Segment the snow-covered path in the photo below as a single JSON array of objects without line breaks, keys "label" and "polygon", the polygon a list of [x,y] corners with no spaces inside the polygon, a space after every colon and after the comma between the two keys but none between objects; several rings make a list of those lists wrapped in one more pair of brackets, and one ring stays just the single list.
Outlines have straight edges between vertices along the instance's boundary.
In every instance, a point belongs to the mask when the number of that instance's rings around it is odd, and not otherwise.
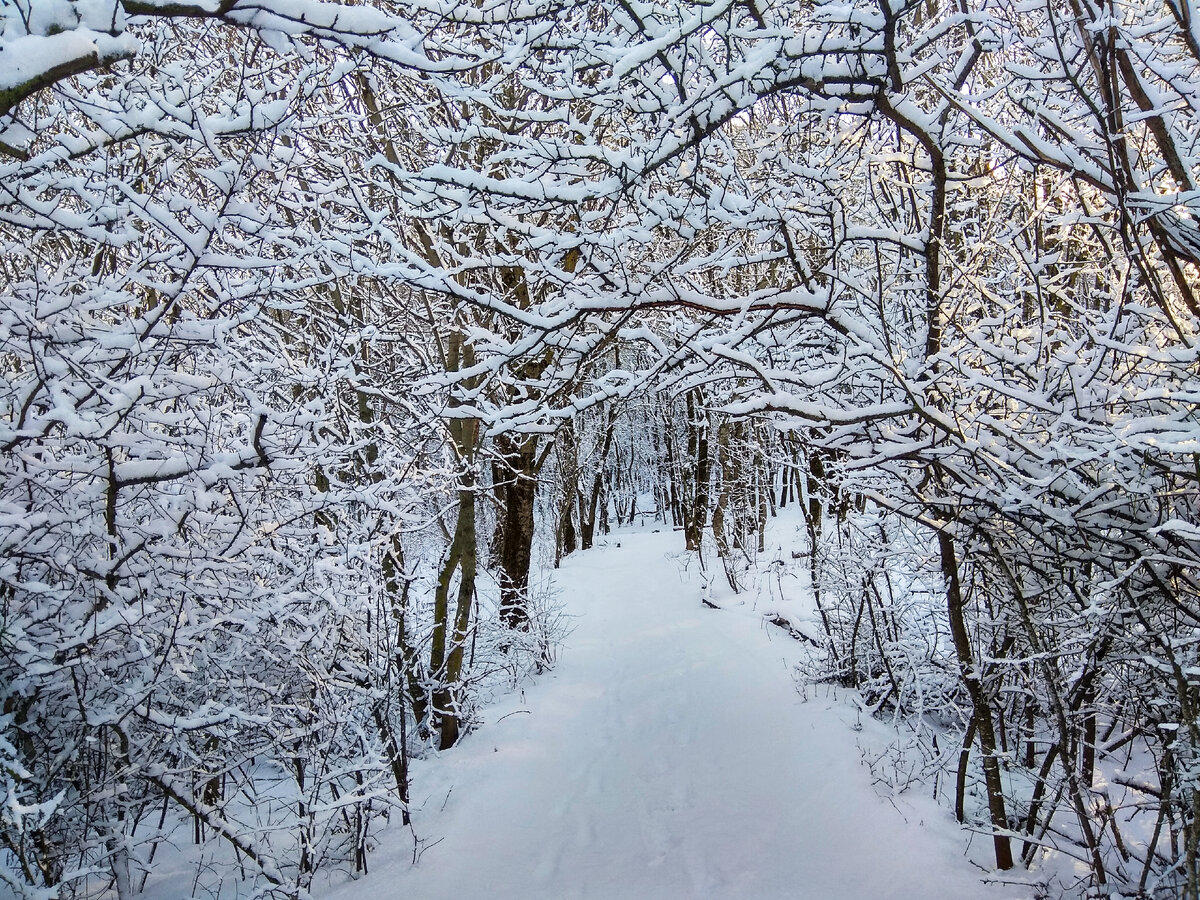
[{"label": "snow-covered path", "polygon": [[782,900],[964,900],[1023,896],[983,886],[979,872],[961,855],[965,839],[945,821],[945,813],[920,797],[894,805],[874,794],[851,728],[853,710],[822,695],[806,701],[798,694],[786,661],[799,647],[780,633],[761,625],[762,606],[713,611],[699,603],[699,578],[680,571],[678,534],[624,534],[621,547],[599,548],[567,559],[557,581],[575,626],[556,669],[488,712],[487,724],[442,758],[422,763],[418,773],[418,834],[443,841],[427,849],[415,869],[380,850],[368,878],[337,890],[335,897],[422,900],[672,900],[676,898]]}]

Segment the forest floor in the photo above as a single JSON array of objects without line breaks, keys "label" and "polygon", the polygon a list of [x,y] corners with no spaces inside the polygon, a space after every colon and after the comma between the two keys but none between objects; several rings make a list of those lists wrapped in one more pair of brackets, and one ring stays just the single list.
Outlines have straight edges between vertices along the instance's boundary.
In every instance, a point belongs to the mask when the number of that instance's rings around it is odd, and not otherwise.
[{"label": "forest floor", "polygon": [[414,827],[423,844],[416,867],[398,832],[386,834],[365,878],[328,890],[328,900],[677,900],[889,900],[1014,900],[1033,897],[1032,885],[986,883],[987,840],[965,834],[932,798],[908,792],[895,797],[878,792],[863,758],[864,741],[887,738],[882,724],[861,720],[848,692],[798,686],[792,668],[806,646],[762,618],[783,606],[794,621],[806,617],[805,592],[797,579],[765,594],[713,592],[719,611],[702,604],[704,577],[682,551],[682,536],[667,530],[609,535],[605,546],[570,556],[555,575],[556,589],[572,628],[554,668],[483,712],[484,723],[455,749],[415,764]]}]

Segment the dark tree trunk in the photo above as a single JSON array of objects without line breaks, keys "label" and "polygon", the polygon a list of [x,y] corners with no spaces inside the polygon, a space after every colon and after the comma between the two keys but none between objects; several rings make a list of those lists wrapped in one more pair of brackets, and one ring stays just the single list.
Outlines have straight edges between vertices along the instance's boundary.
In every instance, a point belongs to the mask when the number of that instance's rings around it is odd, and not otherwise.
[{"label": "dark tree trunk", "polygon": [[585,551],[593,546],[599,508],[604,486],[604,481],[608,458],[611,452],[614,437],[617,414],[615,407],[610,406],[607,415],[602,448],[596,463],[597,468],[594,475],[585,515],[582,495],[580,501],[581,546]]},{"label": "dark tree trunk", "polygon": [[446,683],[450,688],[449,707],[443,710],[440,720],[440,747],[445,748],[453,746],[460,737],[461,729],[458,686],[462,678],[465,647],[472,612],[477,566],[477,543],[475,521],[475,497],[472,484],[467,484],[459,493],[460,503],[456,537],[459,548],[459,562],[460,576],[453,630],[453,637],[446,663]]},{"label": "dark tree trunk", "polygon": [[[458,507],[453,537],[438,577],[434,600],[434,626],[431,638],[429,672],[434,682],[428,714],[430,731],[436,730],[441,748],[452,746],[460,737],[459,684],[462,676],[463,646],[469,627],[474,594],[477,564],[477,539],[475,519],[475,483],[474,463],[479,432],[479,420],[471,418],[450,418],[447,425],[460,469],[458,476]],[[447,344],[446,370],[453,372],[473,364],[474,356],[460,329],[450,334]],[[456,571],[459,575],[454,618],[450,617],[450,594]],[[451,397],[451,408],[459,405],[457,398]]]},{"label": "dark tree trunk", "polygon": [[703,393],[698,389],[687,394],[689,464],[694,474],[692,481],[692,495],[685,524],[685,545],[688,550],[699,551],[708,517],[710,469],[708,430],[709,426],[708,413],[704,406]]},{"label": "dark tree trunk", "polygon": [[579,474],[577,439],[573,422],[568,422],[561,429],[557,443],[560,479],[560,503],[556,541],[556,567],[563,556],[574,553],[578,545],[578,533],[574,523],[577,505]]},{"label": "dark tree trunk", "polygon": [[946,586],[949,623],[959,663],[961,677],[974,709],[974,720],[981,753],[990,818],[994,830],[993,839],[997,868],[1004,870],[1014,867],[1010,841],[1006,834],[1009,829],[1003,792],[991,707],[984,690],[981,675],[973,656],[967,627],[956,553],[952,537],[943,529],[938,532],[941,567]]},{"label": "dark tree trunk", "polygon": [[527,628],[529,623],[528,590],[534,529],[534,513],[537,485],[537,436],[503,436],[496,441],[500,455],[503,474],[503,524],[499,550],[500,616],[504,626],[511,628]]}]

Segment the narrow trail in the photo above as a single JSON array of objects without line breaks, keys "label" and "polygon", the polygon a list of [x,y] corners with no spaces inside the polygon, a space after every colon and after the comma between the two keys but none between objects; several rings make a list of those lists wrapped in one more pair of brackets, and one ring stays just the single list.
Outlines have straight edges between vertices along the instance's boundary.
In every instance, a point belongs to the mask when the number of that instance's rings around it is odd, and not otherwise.
[{"label": "narrow trail", "polygon": [[417,868],[396,860],[376,867],[365,880],[338,889],[335,897],[423,900],[683,900],[923,900],[1020,897],[1026,894],[984,886],[980,871],[963,857],[964,838],[925,797],[895,805],[875,794],[855,740],[852,709],[823,695],[806,701],[797,692],[786,656],[797,652],[793,641],[760,625],[760,612],[708,609],[699,602],[699,578],[680,571],[678,534],[623,534],[620,547],[598,548],[566,560],[557,581],[574,627],[556,669],[488,712],[488,722],[452,752],[421,765],[417,788],[425,797],[417,832],[444,839],[425,850]]}]

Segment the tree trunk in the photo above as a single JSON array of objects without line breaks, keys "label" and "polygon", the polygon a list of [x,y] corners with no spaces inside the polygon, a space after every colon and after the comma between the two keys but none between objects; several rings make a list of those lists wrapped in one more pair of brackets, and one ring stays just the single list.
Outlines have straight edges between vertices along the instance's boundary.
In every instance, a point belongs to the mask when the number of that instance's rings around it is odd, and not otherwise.
[{"label": "tree trunk", "polygon": [[1004,870],[1012,868],[1013,862],[1010,840],[1006,833],[1009,829],[999,763],[996,753],[996,740],[991,708],[984,691],[980,671],[973,657],[965,617],[957,559],[952,537],[943,529],[938,532],[941,567],[946,586],[949,623],[959,663],[961,677],[972,703],[984,774],[997,868]]},{"label": "tree trunk", "polygon": [[556,546],[556,566],[561,557],[573,553],[577,548],[578,536],[574,520],[577,505],[579,472],[577,439],[573,422],[568,422],[561,428],[557,444],[560,476],[560,502]]},{"label": "tree trunk", "polygon": [[459,544],[459,567],[460,573],[452,640],[446,662],[444,682],[449,688],[448,703],[443,709],[439,725],[440,745],[443,749],[454,745],[460,737],[461,729],[458,689],[462,676],[465,645],[469,628],[475,588],[477,565],[477,543],[475,521],[475,502],[474,485],[468,481],[459,491],[459,510],[455,541]]},{"label": "tree trunk", "polygon": [[504,626],[511,628],[527,628],[529,623],[528,590],[534,529],[534,513],[537,485],[537,437],[501,435],[496,442],[504,470],[503,497],[503,530],[499,552],[500,616]]},{"label": "tree trunk", "polygon": [[692,496],[686,513],[685,530],[685,547],[691,551],[700,552],[703,532],[708,519],[710,467],[708,433],[709,422],[707,410],[704,406],[704,397],[700,388],[688,393],[686,398],[688,421],[688,440],[689,466],[692,470]]},{"label": "tree trunk", "polygon": [[738,483],[742,472],[731,454],[731,435],[734,426],[728,421],[720,423],[717,432],[717,454],[720,473],[720,487],[712,515],[711,526],[718,554],[731,589],[736,593],[740,591],[732,549],[726,526],[726,518],[732,518],[736,544],[740,526],[736,509],[730,517],[734,489],[744,487]]},{"label": "tree trunk", "polygon": [[[475,454],[479,431],[479,419],[451,417],[447,424],[458,464],[458,506],[454,534],[436,585],[434,603],[434,625],[431,642],[429,675],[434,681],[429,712],[431,730],[438,732],[440,746],[446,748],[457,742],[461,732],[458,689],[462,673],[463,645],[468,631],[476,578],[477,540],[475,521]],[[449,336],[446,359],[446,371],[454,372],[473,364],[474,356],[460,329],[455,329]],[[455,615],[452,624],[449,613],[449,597],[456,570],[459,574]],[[449,401],[452,409],[460,405],[453,395]]]},{"label": "tree trunk", "polygon": [[604,476],[614,437],[617,415],[615,407],[611,406],[608,409],[601,452],[596,462],[596,471],[593,478],[586,517],[583,510],[583,498],[580,499],[581,548],[587,550],[593,546],[598,510],[603,492]]}]

